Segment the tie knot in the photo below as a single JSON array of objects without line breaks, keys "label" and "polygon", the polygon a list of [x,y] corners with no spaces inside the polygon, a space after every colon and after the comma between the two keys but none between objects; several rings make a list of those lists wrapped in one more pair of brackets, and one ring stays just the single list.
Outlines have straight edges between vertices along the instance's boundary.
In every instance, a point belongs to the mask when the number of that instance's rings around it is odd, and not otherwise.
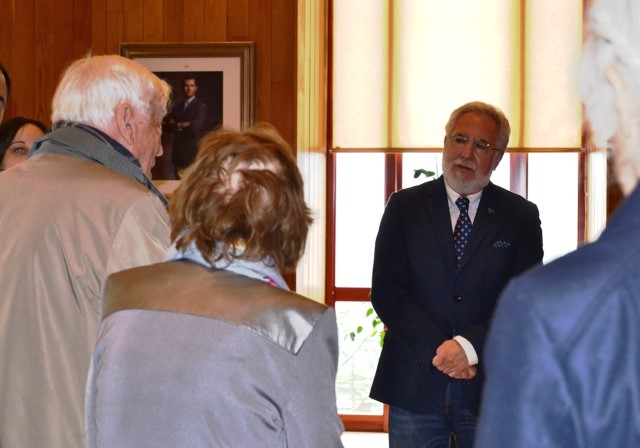
[{"label": "tie knot", "polygon": [[469,202],[470,202],[468,198],[466,197],[459,197],[456,201],[456,205],[457,205],[461,213],[465,213],[468,212]]}]

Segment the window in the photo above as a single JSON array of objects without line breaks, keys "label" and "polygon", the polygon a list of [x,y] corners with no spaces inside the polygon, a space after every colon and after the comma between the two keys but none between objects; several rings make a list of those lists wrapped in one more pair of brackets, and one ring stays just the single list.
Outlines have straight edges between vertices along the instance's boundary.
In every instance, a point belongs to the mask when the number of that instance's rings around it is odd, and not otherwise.
[{"label": "window", "polygon": [[[555,0],[500,0],[443,2],[438,0],[340,0],[331,2],[332,45],[331,50],[329,143],[328,172],[327,303],[336,307],[341,338],[341,358],[338,376],[338,404],[348,429],[384,429],[384,406],[367,399],[379,352],[376,336],[364,338],[375,330],[368,328],[371,318],[366,316],[375,236],[387,197],[394,191],[428,179],[412,177],[415,169],[426,169],[440,175],[444,127],[452,110],[469,101],[480,100],[499,106],[510,120],[512,130],[509,151],[492,177],[493,182],[532,200],[540,209],[547,262],[576,248],[587,237],[597,233],[604,211],[601,200],[604,192],[595,190],[586,203],[585,179],[602,173],[603,165],[583,151],[581,105],[575,78],[582,42],[582,0],[559,2]],[[366,329],[351,338],[361,325]]]}]

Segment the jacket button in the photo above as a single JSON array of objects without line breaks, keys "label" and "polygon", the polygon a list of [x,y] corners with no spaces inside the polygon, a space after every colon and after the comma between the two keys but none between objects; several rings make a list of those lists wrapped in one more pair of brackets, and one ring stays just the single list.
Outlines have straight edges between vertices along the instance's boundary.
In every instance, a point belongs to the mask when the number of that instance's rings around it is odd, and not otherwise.
[{"label": "jacket button", "polygon": [[462,301],[462,297],[460,296],[455,296],[454,298],[454,302],[457,303],[461,303]]}]

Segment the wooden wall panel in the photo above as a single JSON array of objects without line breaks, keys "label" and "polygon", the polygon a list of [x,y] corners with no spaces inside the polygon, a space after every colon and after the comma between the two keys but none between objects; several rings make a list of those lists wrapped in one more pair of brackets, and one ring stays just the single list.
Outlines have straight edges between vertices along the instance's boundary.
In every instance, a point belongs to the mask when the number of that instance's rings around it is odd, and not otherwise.
[{"label": "wooden wall panel", "polygon": [[[256,77],[256,91],[263,93],[255,100],[256,116],[260,116],[262,121],[272,122],[273,118],[271,114],[270,105],[272,101],[272,91],[269,86],[271,85],[271,71],[273,66],[272,51],[272,44],[260,46],[255,62],[256,72],[260,75]],[[251,5],[251,15],[257,18],[249,23],[249,39],[258,42],[270,42],[273,28],[271,19],[272,15],[270,2],[262,0],[252,0]]]},{"label": "wooden wall panel", "polygon": [[[273,124],[278,128],[283,130],[283,136],[287,141],[296,142],[295,129],[295,114],[286,112],[295,111],[296,91],[295,87],[296,73],[295,69],[297,45],[296,32],[296,7],[288,6],[289,0],[274,0],[274,5],[272,17],[272,28],[279,33],[272,33],[272,60],[270,72],[271,82],[274,87],[272,91],[273,95],[272,100],[269,104]],[[279,105],[274,109],[274,105],[288,101],[286,108]],[[294,132],[284,135],[289,129]],[[294,67],[293,71],[286,67]]]},{"label": "wooden wall panel", "polygon": [[[6,0],[2,7],[3,17],[2,27],[0,25],[0,61],[5,68],[11,73],[15,70],[16,66],[14,59],[15,52],[14,51],[15,34],[17,26],[16,23],[16,0]],[[5,107],[4,117],[15,115],[15,110],[14,91],[12,93],[8,103]]]},{"label": "wooden wall panel", "polygon": [[106,32],[107,36],[106,41],[106,48],[105,53],[110,53],[117,52],[118,45],[123,40],[124,26],[124,0],[107,0],[107,11]]},{"label": "wooden wall panel", "polygon": [[[32,2],[24,2],[18,1],[16,8],[16,20],[17,24],[14,37],[15,41],[15,54],[13,60],[13,70],[10,74],[12,79],[24,79],[24,83],[13,82],[12,91],[12,101],[16,115],[24,115],[28,112],[35,111],[34,98],[37,93],[37,85],[35,73],[33,69],[35,55],[38,51],[35,47],[34,30],[35,10]],[[29,24],[27,27],[20,24]],[[29,61],[28,65],[22,62]]]},{"label": "wooden wall panel", "polygon": [[[0,61],[8,70],[14,65],[10,57],[13,56],[13,47],[15,40],[16,18],[16,13],[15,9],[17,0],[2,0],[1,6],[2,14],[2,26],[0,26]],[[11,104],[9,104],[7,108],[7,114],[10,113]]]},{"label": "wooden wall panel", "polygon": [[[34,63],[32,68],[34,79],[34,87],[30,97],[35,115],[42,116],[46,115],[50,109],[50,100],[53,94],[52,86],[55,81],[52,68],[54,64],[55,55],[54,50],[54,38],[58,36],[55,31],[51,17],[54,17],[59,6],[63,6],[65,2],[61,2],[60,5],[50,2],[35,8],[33,26],[34,33],[33,50]],[[48,125],[50,121],[47,116],[47,120],[42,120]]]},{"label": "wooden wall panel", "polygon": [[[227,3],[227,40],[232,41],[244,41],[249,39],[250,33],[250,0],[234,0]],[[254,15],[254,20],[264,20],[264,16]]]},{"label": "wooden wall panel", "polygon": [[189,41],[196,42],[205,40],[205,29],[206,17],[204,13],[206,10],[206,0],[184,0],[184,36],[182,41],[189,42]]},{"label": "wooden wall panel", "polygon": [[183,41],[183,17],[184,9],[181,3],[176,1],[163,1],[163,8],[164,13],[163,18],[163,37],[162,41],[167,42],[178,42]]},{"label": "wooden wall panel", "polygon": [[[73,52],[72,56],[67,60],[61,61],[65,67],[75,58],[79,57],[85,54],[91,49],[92,43],[92,5],[88,2],[81,2],[73,1],[74,6],[73,15],[73,44],[72,48]],[[61,73],[62,69],[56,71],[57,73]]]},{"label": "wooden wall panel", "polygon": [[292,82],[295,78],[295,70],[291,70],[290,67],[295,67],[297,43],[296,36],[296,8],[290,6],[290,0],[273,0],[272,28],[279,31],[272,34],[272,46],[275,59],[271,71],[271,75],[276,82]]},{"label": "wooden wall panel", "polygon": [[274,82],[271,87],[273,103],[281,102],[278,107],[274,108],[269,121],[279,130],[285,140],[293,147],[296,141],[295,126],[295,116],[293,108],[293,104],[294,100],[291,94],[292,87],[290,83]]},{"label": "wooden wall panel", "polygon": [[103,54],[107,53],[107,0],[91,0],[92,9],[91,14],[91,23],[92,27],[91,34],[90,48],[93,54]]},{"label": "wooden wall panel", "polygon": [[141,24],[143,27],[143,41],[156,42],[162,41],[163,35],[164,16],[163,5],[163,0],[144,0],[144,13]]},{"label": "wooden wall panel", "polygon": [[205,30],[205,40],[211,42],[222,41],[226,41],[227,31],[227,0],[207,0],[206,5],[206,10],[205,15],[207,19]]},{"label": "wooden wall panel", "polygon": [[291,145],[295,148],[296,6],[294,0],[11,0],[2,0],[3,24],[0,28],[0,59],[10,72],[14,86],[5,117],[19,114],[40,119],[49,125],[51,100],[60,76],[69,63],[90,51],[95,55],[117,53],[121,42],[177,42],[254,41],[256,54],[255,120],[272,122]]},{"label": "wooden wall panel", "polygon": [[[53,42],[53,47],[46,62],[44,64],[44,69],[47,73],[45,79],[45,86],[43,95],[46,106],[45,110],[48,115],[50,109],[50,105],[59,76],[67,65],[75,59],[76,55],[86,53],[86,44],[84,44],[84,51],[77,49],[75,44],[80,38],[87,42],[86,33],[83,37],[82,33],[90,29],[83,23],[76,23],[75,20],[78,14],[74,6],[74,0],[58,0],[50,3],[55,6],[55,11],[50,15],[56,17],[54,31],[52,34]],[[86,13],[86,6],[78,9],[85,22],[90,16]],[[50,25],[54,24],[54,20],[49,20]]]},{"label": "wooden wall panel", "polygon": [[144,40],[145,34],[144,24],[145,20],[145,2],[141,0],[137,0],[133,1],[128,1],[123,19],[124,21],[123,35],[122,37],[125,42],[140,42]]}]

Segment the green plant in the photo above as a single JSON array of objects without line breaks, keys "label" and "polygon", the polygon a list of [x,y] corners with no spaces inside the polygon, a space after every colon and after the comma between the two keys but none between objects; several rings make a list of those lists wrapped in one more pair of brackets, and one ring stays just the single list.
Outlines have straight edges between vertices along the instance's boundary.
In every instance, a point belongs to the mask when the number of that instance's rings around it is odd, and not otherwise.
[{"label": "green plant", "polygon": [[[366,310],[365,316],[369,321],[372,328],[372,332],[368,335],[371,337],[379,336],[379,341],[381,348],[383,344],[386,331],[383,326],[381,320],[375,312],[375,311],[371,306]],[[351,341],[355,341],[356,336],[364,331],[364,327],[360,324],[355,331],[351,331],[348,335]]]},{"label": "green plant", "polygon": [[435,172],[422,169],[414,169],[414,179],[419,177],[420,175],[424,175],[427,179],[431,177],[435,176],[436,173]]}]

